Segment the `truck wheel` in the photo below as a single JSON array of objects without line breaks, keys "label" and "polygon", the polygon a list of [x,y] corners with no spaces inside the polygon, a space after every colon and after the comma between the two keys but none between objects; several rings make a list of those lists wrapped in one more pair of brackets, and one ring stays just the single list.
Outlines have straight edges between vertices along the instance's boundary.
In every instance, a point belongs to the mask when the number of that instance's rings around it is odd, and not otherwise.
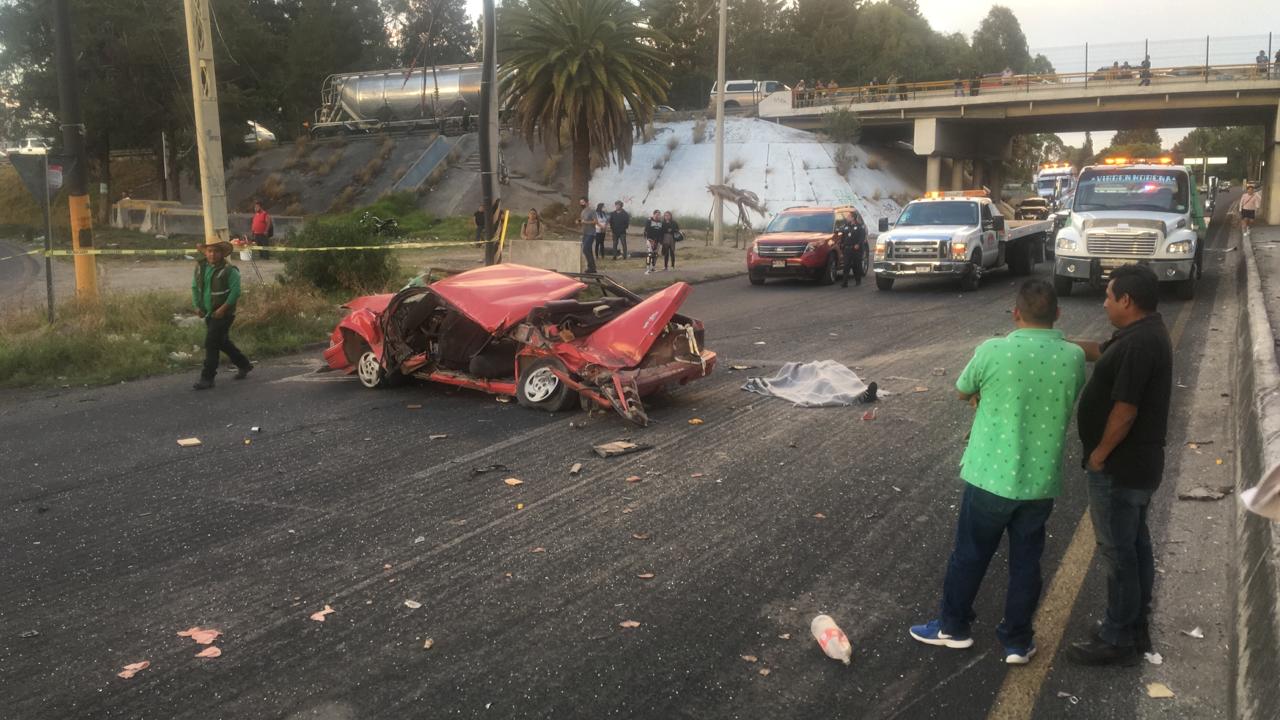
[{"label": "truck wheel", "polygon": [[749,282],[753,285],[759,286],[760,285],[764,285],[766,280],[766,276],[762,274],[753,273],[749,273]]},{"label": "truck wheel", "polygon": [[1175,295],[1178,299],[1186,301],[1194,299],[1195,293],[1196,281],[1194,277],[1194,267],[1193,269],[1193,275],[1191,278],[1173,283]]},{"label": "truck wheel", "polygon": [[1019,276],[1029,275],[1032,271],[1033,265],[1031,253],[1031,249],[1024,243],[1020,243],[1007,249],[1007,260],[1011,274]]},{"label": "truck wheel", "polygon": [[969,292],[977,290],[980,285],[982,269],[982,258],[980,252],[976,252],[970,265],[969,272],[962,277],[960,283],[961,292]]},{"label": "truck wheel", "polygon": [[820,273],[817,279],[818,285],[829,285],[834,284],[837,278],[838,274],[836,259],[834,253],[829,253],[827,261]]},{"label": "truck wheel", "polygon": [[895,278],[877,275],[875,279],[877,289],[883,291],[889,291],[893,287]]},{"label": "truck wheel", "polygon": [[542,358],[528,365],[523,371],[519,379],[516,393],[519,404],[525,407],[543,410],[547,412],[559,412],[567,409],[577,402],[577,394],[556,376],[552,369],[565,372],[565,366],[556,358]]},{"label": "truck wheel", "polygon": [[1053,286],[1056,294],[1060,297],[1067,297],[1071,295],[1074,284],[1074,281],[1069,277],[1054,275],[1053,280]]}]

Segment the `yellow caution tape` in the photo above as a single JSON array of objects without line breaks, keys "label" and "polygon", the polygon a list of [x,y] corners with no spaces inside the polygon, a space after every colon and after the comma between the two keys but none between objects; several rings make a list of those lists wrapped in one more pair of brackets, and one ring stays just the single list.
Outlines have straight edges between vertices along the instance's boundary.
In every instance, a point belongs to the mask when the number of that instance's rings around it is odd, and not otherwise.
[{"label": "yellow caution tape", "polygon": [[[374,250],[387,251],[441,248],[479,247],[484,244],[471,241],[461,242],[412,243],[398,243],[385,245],[363,246],[316,247],[264,246],[253,246],[245,249],[257,252],[288,253],[350,251],[369,251]],[[194,255],[200,252],[193,248],[173,249],[131,249],[93,248],[78,250],[53,250],[46,252],[42,250],[29,251],[26,255],[43,254],[52,257],[68,257],[80,255]]]},{"label": "yellow caution tape", "polygon": [[37,249],[35,250],[25,252],[15,255],[0,257],[0,261],[6,261],[43,253],[45,251]]}]

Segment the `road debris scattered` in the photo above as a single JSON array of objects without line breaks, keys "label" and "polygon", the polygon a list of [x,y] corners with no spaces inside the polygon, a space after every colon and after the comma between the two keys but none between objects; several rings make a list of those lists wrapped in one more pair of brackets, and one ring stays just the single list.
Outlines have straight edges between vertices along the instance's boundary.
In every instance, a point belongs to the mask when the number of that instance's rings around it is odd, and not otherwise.
[{"label": "road debris scattered", "polygon": [[40,635],[39,631],[35,630],[27,630],[19,633],[18,637],[26,639],[36,637]]},{"label": "road debris scattered", "polygon": [[645,541],[651,538],[649,533],[635,533],[631,535],[633,539],[639,541]]},{"label": "road debris scattered", "polygon": [[336,612],[331,606],[326,604],[323,609],[310,615],[310,619],[317,622],[325,622],[326,616],[335,612]]},{"label": "road debris scattered", "polygon": [[534,553],[547,553],[546,548],[541,546],[535,547],[529,552]]},{"label": "road debris scattered", "polygon": [[628,629],[640,627],[640,623],[638,621],[630,620],[626,620],[619,623],[619,627]]},{"label": "road debris scattered", "polygon": [[652,446],[644,444],[639,444],[624,439],[593,446],[594,452],[602,458],[606,458],[624,455],[650,449]]},{"label": "road debris scattered", "polygon": [[524,503],[517,503],[516,508],[516,510],[523,510],[525,506],[524,507]]},{"label": "road debris scattered", "polygon": [[930,372],[934,376],[943,376],[947,374],[947,369],[944,367],[936,367]]},{"label": "road debris scattered", "polygon": [[877,415],[876,409],[874,408],[863,413],[861,417],[862,421],[873,421],[876,419]]},{"label": "road debris scattered", "polygon": [[508,396],[499,395],[495,397],[496,402],[504,404],[508,404],[512,402],[512,399]]},{"label": "road debris scattered", "polygon": [[1215,462],[1216,465],[1223,465],[1224,463],[1223,459],[1221,458],[1217,458]]},{"label": "road debris scattered", "polygon": [[642,481],[642,477],[636,475],[632,475],[625,478],[626,483],[637,483]]},{"label": "road debris scattered", "polygon": [[414,539],[413,544],[419,544],[425,542],[426,539],[425,536],[419,536]]},{"label": "road debris scattered", "polygon": [[740,657],[745,661],[749,663],[754,663],[758,662],[758,657],[754,655],[741,655]]},{"label": "road debris scattered", "polygon": [[403,605],[410,609],[418,609],[422,607],[422,603],[418,601],[410,599],[405,599]]},{"label": "road debris scattered", "polygon": [[423,647],[424,650],[431,650],[434,646],[434,639],[429,637],[424,640]]},{"label": "road debris scattered", "polygon": [[701,472],[695,472],[690,475],[691,478],[696,479],[700,478],[705,477],[705,474]]},{"label": "road debris scattered", "polygon": [[472,475],[479,475],[491,472],[508,470],[508,467],[503,464],[496,463],[484,466],[474,467],[471,470]]},{"label": "road debris scattered", "polygon": [[428,439],[432,441],[437,440],[446,439],[450,436],[447,434],[432,434],[428,436]]},{"label": "road debris scattered", "polygon": [[209,628],[194,627],[176,634],[181,637],[188,637],[198,644],[209,645],[213,643],[222,633],[215,629]]},{"label": "road debris scattered", "polygon": [[763,667],[758,670],[758,674],[762,676],[768,676],[772,671],[768,668]]},{"label": "road debris scattered", "polygon": [[524,484],[523,480],[513,477],[508,477],[503,481],[506,485],[514,487]]},{"label": "road debris scattered", "polygon": [[181,438],[177,440],[177,444],[181,447],[193,447],[200,446],[202,443],[198,437]]},{"label": "road debris scattered", "polygon": [[569,474],[572,475],[578,475],[581,471],[584,465],[580,462],[576,462],[570,467]]},{"label": "road debris scattered", "polygon": [[760,366],[756,365],[737,364],[729,366],[731,371],[742,371],[759,368]]},{"label": "road debris scattered", "polygon": [[637,579],[647,580],[654,579],[656,574],[649,572],[651,573],[642,573],[637,575]]},{"label": "road debris scattered", "polygon": [[753,345],[759,346],[763,346],[767,344],[765,341],[756,341]]},{"label": "road debris scattered", "polygon": [[1165,699],[1175,697],[1174,693],[1168,686],[1163,683],[1151,683],[1146,686],[1148,696],[1157,699]]},{"label": "road debris scattered", "polygon": [[1214,441],[1210,440],[1208,441],[1190,441],[1186,443],[1186,446],[1191,449],[1197,449],[1203,446],[1212,445]]},{"label": "road debris scattered", "polygon": [[792,637],[790,633],[786,633],[778,635],[778,638],[782,640],[790,640],[791,638]]},{"label": "road debris scattered", "polygon": [[198,658],[208,658],[210,659],[220,657],[223,652],[216,646],[209,646],[194,656]]},{"label": "road debris scattered", "polygon": [[851,645],[846,635],[829,615],[820,614],[811,621],[811,633],[827,656],[840,661],[847,665],[851,664]]},{"label": "road debris scattered", "polygon": [[813,517],[817,519],[826,519],[826,515],[820,512],[816,512],[818,513],[814,513]]},{"label": "road debris scattered", "polygon": [[260,426],[252,426],[250,429],[251,432],[255,433],[259,433],[262,431],[261,430]]},{"label": "road debris scattered", "polygon": [[139,672],[146,669],[150,666],[150,662],[146,660],[129,664],[123,667],[122,671],[116,674],[117,676],[123,679],[129,679],[133,677]]},{"label": "road debris scattered", "polygon": [[1181,633],[1186,636],[1197,639],[1202,639],[1205,637],[1203,632],[1201,628],[1198,626],[1189,631],[1183,629]]},{"label": "road debris scattered", "polygon": [[1056,695],[1061,699],[1066,699],[1070,704],[1074,705],[1079,703],[1080,699],[1076,696],[1068,692],[1062,691],[1058,691]]},{"label": "road debris scattered", "polygon": [[1178,494],[1178,499],[1183,500],[1217,501],[1233,493],[1235,489],[1231,486],[1221,486],[1217,487],[1197,486],[1189,490]]},{"label": "road debris scattered", "polygon": [[912,389],[914,393],[924,393],[929,391],[929,387],[920,385],[922,386],[916,386]]},{"label": "road debris scattered", "polygon": [[423,405],[421,404],[407,404],[405,409],[412,410],[417,410],[422,409]]},{"label": "road debris scattered", "polygon": [[1164,661],[1162,655],[1156,652],[1144,652],[1144,658],[1149,664],[1157,666],[1162,665]]},{"label": "road debris scattered", "polygon": [[688,424],[696,426],[696,425],[700,425],[705,424],[703,420],[699,418],[692,418],[688,420]]}]

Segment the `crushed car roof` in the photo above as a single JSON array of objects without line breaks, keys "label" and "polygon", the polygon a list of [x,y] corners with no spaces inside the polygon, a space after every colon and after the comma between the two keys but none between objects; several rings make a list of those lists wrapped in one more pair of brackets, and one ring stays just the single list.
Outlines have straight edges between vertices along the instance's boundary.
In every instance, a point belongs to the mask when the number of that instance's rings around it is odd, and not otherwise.
[{"label": "crushed car roof", "polygon": [[436,294],[486,330],[491,333],[521,322],[532,309],[549,301],[569,298],[587,286],[578,280],[549,270],[505,263],[464,272],[439,281],[429,286]]}]

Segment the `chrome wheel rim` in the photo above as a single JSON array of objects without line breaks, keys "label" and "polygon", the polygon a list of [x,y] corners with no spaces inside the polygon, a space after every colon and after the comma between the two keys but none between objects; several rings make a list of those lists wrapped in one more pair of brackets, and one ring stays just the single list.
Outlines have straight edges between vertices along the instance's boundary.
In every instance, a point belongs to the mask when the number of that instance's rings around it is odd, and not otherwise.
[{"label": "chrome wheel rim", "polygon": [[367,387],[376,387],[379,383],[381,379],[382,368],[378,359],[372,351],[366,351],[360,358],[357,365],[357,373],[361,383]]},{"label": "chrome wheel rim", "polygon": [[527,399],[532,402],[536,403],[545,401],[551,397],[560,386],[560,380],[548,367],[542,367],[530,374],[525,381],[524,391]]}]

